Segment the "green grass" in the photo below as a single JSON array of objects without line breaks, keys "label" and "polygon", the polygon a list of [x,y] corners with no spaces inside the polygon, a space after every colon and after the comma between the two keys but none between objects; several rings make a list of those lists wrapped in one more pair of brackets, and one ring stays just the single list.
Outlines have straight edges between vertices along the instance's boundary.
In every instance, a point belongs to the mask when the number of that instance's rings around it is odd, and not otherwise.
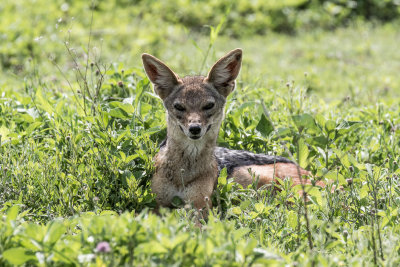
[{"label": "green grass", "polygon": [[[226,34],[210,41],[208,36],[176,24],[170,24],[143,11],[143,20],[136,18],[141,10],[131,11],[112,4],[95,12],[89,61],[84,56],[88,44],[90,13],[83,2],[70,7],[69,13],[60,11],[61,1],[48,6],[47,18],[43,13],[48,3],[40,0],[33,9],[23,8],[23,2],[15,1],[21,16],[1,16],[0,28],[16,36],[13,42],[0,44],[2,59],[0,80],[0,265],[85,266],[179,265],[214,266],[286,265],[291,266],[396,266],[400,263],[399,246],[400,233],[398,210],[400,206],[399,160],[400,114],[398,89],[400,85],[398,45],[400,37],[395,24],[379,25],[358,22],[334,31],[317,30],[289,35],[272,33],[262,36],[249,35],[243,38],[232,38]],[[181,75],[204,73],[222,55],[236,47],[244,48],[244,61],[236,90],[228,99],[225,118],[218,138],[219,145],[263,153],[276,153],[293,159],[329,185],[325,188],[308,188],[309,199],[305,208],[298,187],[291,187],[290,180],[278,181],[279,192],[242,188],[221,174],[213,201],[215,207],[201,229],[196,226],[196,211],[189,207],[173,210],[163,210],[161,216],[153,215],[154,197],[149,188],[153,171],[153,157],[166,133],[165,113],[161,101],[155,95],[141,67],[140,54],[145,52],[157,55]],[[35,18],[36,28],[27,24],[25,17]],[[222,24],[223,33],[229,32],[230,24]],[[54,27],[59,16],[66,22]],[[0,8],[7,9],[14,5],[0,4]],[[67,47],[63,44],[71,28]],[[26,48],[33,44],[32,55]],[[211,42],[210,53],[204,57]],[[73,25],[69,18],[76,15]],[[32,42],[40,34],[42,39]],[[200,71],[204,59],[206,67]]]}]

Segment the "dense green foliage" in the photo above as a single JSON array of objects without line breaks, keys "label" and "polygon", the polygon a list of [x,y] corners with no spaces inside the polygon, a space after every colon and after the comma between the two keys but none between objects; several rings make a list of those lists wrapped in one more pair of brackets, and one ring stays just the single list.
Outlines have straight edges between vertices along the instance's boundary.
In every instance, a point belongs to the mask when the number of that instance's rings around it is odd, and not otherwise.
[{"label": "dense green foliage", "polygon": [[[144,47],[161,54],[166,45],[162,40],[178,42],[188,42],[184,34],[208,34],[209,27],[224,22],[225,27],[221,28],[221,34],[232,37],[251,38],[255,35],[268,35],[271,31],[292,33],[318,29],[332,29],[357,22],[399,21],[400,5],[399,0],[359,0],[355,1],[339,0],[299,0],[237,1],[185,0],[165,1],[143,0],[137,1],[121,0],[94,1],[93,7],[94,11],[93,39],[99,41],[96,46],[101,47],[100,38],[110,48],[121,52],[112,55],[131,58]],[[84,44],[89,34],[88,31],[91,20],[90,5],[87,1],[70,1],[56,0],[51,2],[44,0],[16,0],[0,2],[0,13],[5,15],[0,16],[0,70],[9,70],[18,75],[26,75],[28,66],[27,57],[46,59],[51,57],[58,62],[65,54],[63,42],[68,41],[72,43],[78,40],[80,44]],[[104,57],[111,56],[107,52]],[[72,30],[72,34],[66,34]]]},{"label": "dense green foliage", "polygon": [[156,14],[161,14],[161,18],[168,22],[181,24],[184,26],[200,30],[205,25],[217,25],[220,19],[220,14],[227,14],[226,21],[231,26],[222,32],[231,36],[246,36],[254,34],[265,34],[271,31],[276,31],[288,33],[306,29],[312,29],[316,27],[320,27],[330,29],[344,25],[354,19],[367,20],[389,21],[399,18],[400,12],[400,3],[395,0],[384,1],[378,0],[360,0],[356,1],[338,0],[286,0],[252,1],[243,0],[235,1],[222,1],[200,0],[196,1],[184,0],[176,1],[142,1],[140,2],[156,11]]},{"label": "dense green foliage", "polygon": [[[229,5],[227,1],[101,1],[95,3],[91,28],[91,13],[85,1],[1,1],[0,34],[0,265],[83,266],[150,266],[154,265],[205,266],[286,265],[293,266],[383,265],[394,266],[400,264],[399,243],[400,171],[399,167],[400,123],[398,60],[399,37],[395,23],[373,27],[365,22],[332,32],[321,30],[359,19],[391,20],[398,17],[397,1],[236,1]],[[154,197],[149,188],[153,171],[152,159],[166,134],[164,110],[142,70],[139,55],[144,51],[161,57],[180,74],[204,73],[218,57],[236,46],[244,49],[244,61],[235,92],[228,98],[225,117],[218,140],[219,145],[262,153],[276,153],[292,159],[312,172],[315,178],[328,184],[326,188],[309,187],[306,209],[298,187],[291,187],[290,180],[277,181],[278,190],[243,188],[227,179],[223,170],[213,200],[214,209],[201,229],[196,224],[200,215],[189,206],[174,210],[163,210],[161,216],[153,215]],[[266,33],[271,30],[292,32],[317,22],[321,29],[292,36],[273,33],[255,37],[255,33]],[[203,24],[212,24],[210,35],[202,28]]]}]

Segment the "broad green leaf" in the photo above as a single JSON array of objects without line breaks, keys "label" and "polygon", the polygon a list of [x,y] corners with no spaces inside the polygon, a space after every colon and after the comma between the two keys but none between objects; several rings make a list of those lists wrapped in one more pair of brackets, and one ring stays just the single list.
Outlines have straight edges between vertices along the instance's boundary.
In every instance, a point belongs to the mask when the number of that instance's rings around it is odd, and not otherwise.
[{"label": "broad green leaf", "polygon": [[237,206],[236,206],[231,209],[232,213],[236,215],[240,215],[242,211],[241,212],[241,208]]},{"label": "broad green leaf", "polygon": [[382,222],[381,225],[382,223],[381,227],[384,228],[390,221],[388,217],[386,216],[382,218]]},{"label": "broad green leaf", "polygon": [[273,126],[269,119],[266,118],[264,114],[262,114],[260,119],[256,127],[256,130],[261,133],[264,137],[268,137],[270,133],[274,130]]},{"label": "broad green leaf", "polygon": [[257,203],[253,206],[255,206],[255,211],[256,209],[257,213],[262,213],[264,209],[265,205],[264,204],[259,202],[260,203]]},{"label": "broad green leaf", "polygon": [[364,198],[368,196],[369,192],[369,189],[367,184],[364,184],[360,190],[360,198]]},{"label": "broad green leaf", "polygon": [[347,184],[347,183],[343,175],[334,171],[331,171],[325,174],[325,178],[334,182],[338,181],[339,183],[339,185],[343,185]]},{"label": "broad green leaf", "polygon": [[308,195],[309,195],[313,198],[314,198],[318,205],[322,207],[324,203],[323,204],[323,200],[321,192],[317,187],[312,187],[312,188],[306,191]]},{"label": "broad green leaf", "polygon": [[329,142],[327,138],[325,136],[321,135],[316,137],[310,138],[312,144],[321,148],[325,148],[326,146]]},{"label": "broad green leaf", "polygon": [[235,241],[239,240],[240,239],[246,235],[250,232],[250,229],[245,227],[241,228],[240,228],[234,231],[233,236]]},{"label": "broad green leaf", "polygon": [[179,233],[181,234],[174,236],[176,237],[172,239],[169,247],[166,248],[170,249],[172,249],[171,250],[180,245],[186,243],[186,242],[190,236],[188,233]]},{"label": "broad green leaf", "polygon": [[247,107],[252,107],[254,106],[254,102],[244,102],[233,110],[230,113],[232,120],[233,121],[235,126],[238,127],[240,126],[240,118],[242,115],[245,109],[249,108]]},{"label": "broad green leaf", "polygon": [[103,125],[105,127],[108,125],[109,121],[109,114],[106,112],[102,112],[102,118],[101,116]]},{"label": "broad green leaf", "polygon": [[131,104],[127,103],[117,102],[119,101],[112,101],[114,102],[110,102],[110,106],[115,108],[119,108],[121,109],[128,114],[132,114],[134,112],[134,108]]},{"label": "broad green leaf", "polygon": [[275,135],[279,138],[285,137],[286,136],[290,134],[291,132],[289,128],[283,127],[285,128],[278,128],[276,131]]},{"label": "broad green leaf", "polygon": [[124,163],[126,159],[126,155],[123,151],[119,151],[120,157],[121,155],[121,159]]},{"label": "broad green leaf", "polygon": [[116,140],[117,143],[120,142],[127,134],[129,137],[130,131],[128,128],[127,130],[126,130],[121,134],[120,134]]},{"label": "broad green leaf", "polygon": [[[325,245],[326,249],[337,249],[341,247],[342,243],[342,241],[337,240],[335,241],[330,241],[326,244]],[[339,236],[339,234],[337,238],[341,237]],[[326,265],[322,265],[320,266],[324,266]]]},{"label": "broad green leaf", "polygon": [[218,184],[220,184],[224,186],[225,184],[226,186],[227,180],[227,169],[225,168],[223,168],[220,172],[218,179]]},{"label": "broad green leaf", "polygon": [[292,118],[298,130],[301,132],[304,130],[306,130],[312,132],[318,132],[319,130],[317,126],[316,125],[314,118],[309,114],[303,114],[299,115],[293,115]]},{"label": "broad green leaf", "polygon": [[66,231],[66,230],[65,226],[61,223],[59,222],[53,221],[49,223],[48,229],[43,241],[51,245],[57,242]]},{"label": "broad green leaf", "polygon": [[253,238],[249,238],[249,241],[248,239],[244,248],[244,251],[245,255],[251,255],[253,251],[254,248],[256,248],[258,243],[256,239]]},{"label": "broad green leaf", "polygon": [[364,170],[365,168],[366,167],[362,164],[358,163],[356,159],[350,154],[348,154],[348,158],[350,162],[353,166],[359,168],[357,169]]},{"label": "broad green leaf", "polygon": [[325,128],[328,133],[334,130],[335,130],[336,124],[334,121],[330,120],[328,120],[325,124]]},{"label": "broad green leaf", "polygon": [[368,163],[366,164],[365,165],[366,169],[370,177],[373,178],[374,177],[373,174],[372,165]]},{"label": "broad green leaf", "polygon": [[54,112],[52,107],[46,99],[44,98],[40,87],[39,86],[36,92],[36,102],[39,103],[41,108],[46,112],[51,115],[54,113],[52,112]]},{"label": "broad green leaf", "polygon": [[144,79],[140,81],[139,82],[136,86],[136,95],[134,105],[134,109],[137,110],[138,106],[140,101],[145,88],[148,86],[149,86],[149,81]]},{"label": "broad green leaf", "polygon": [[34,122],[34,118],[28,114],[26,113],[21,113],[20,115],[19,113],[18,121],[23,122],[32,123]]},{"label": "broad green leaf", "polygon": [[19,102],[23,105],[27,105],[32,102],[30,101],[32,100],[31,97],[25,96],[23,96],[15,92],[14,94],[17,98]]},{"label": "broad green leaf", "polygon": [[122,110],[118,108],[114,108],[116,109],[111,109],[109,113],[110,116],[117,118],[126,119],[130,118],[127,113]]},{"label": "broad green leaf", "polygon": [[362,125],[362,123],[358,121],[346,121],[344,120],[340,122],[340,124],[335,128],[338,130],[338,134],[341,135],[354,131]]},{"label": "broad green leaf", "polygon": [[333,150],[343,165],[348,169],[351,164],[347,153],[339,150],[340,149],[335,148],[331,149]]},{"label": "broad green leaf", "polygon": [[33,255],[29,254],[29,252],[27,249],[20,247],[16,247],[18,248],[12,248],[7,250],[3,252],[2,257],[10,263],[14,265],[21,265],[27,262],[27,261],[36,259],[37,258]]},{"label": "broad green leaf", "polygon": [[17,205],[13,205],[12,207],[8,209],[7,214],[7,221],[12,221],[16,219],[19,212],[19,206]]},{"label": "broad green leaf", "polygon": [[45,233],[45,228],[36,224],[30,224],[28,225],[27,226],[25,232],[30,239],[34,246],[33,248],[40,249],[42,248],[42,246],[36,242],[32,242],[32,240],[35,241],[43,240]]},{"label": "broad green leaf", "polygon": [[0,135],[2,140],[5,140],[8,136],[10,132],[10,130],[3,125],[3,126],[0,127]]},{"label": "broad green leaf", "polygon": [[138,251],[145,254],[151,254],[149,255],[156,254],[166,253],[167,249],[159,242],[155,241],[151,241],[149,242],[140,244],[137,248]]},{"label": "broad green leaf", "polygon": [[147,104],[149,103],[141,102],[140,113],[144,115],[145,114],[151,114],[151,116],[154,116],[154,114],[150,113],[153,108],[153,105]]},{"label": "broad green leaf", "polygon": [[62,111],[66,104],[66,99],[62,98],[64,99],[59,99],[57,105],[56,103],[55,112],[58,114],[62,114]]},{"label": "broad green leaf", "polygon": [[37,128],[42,125],[42,122],[33,122],[33,124],[32,122],[26,130],[26,133],[29,135],[30,134]]},{"label": "broad green leaf", "polygon": [[116,216],[119,214],[115,211],[111,210],[103,210],[100,214],[100,215],[105,216],[111,215],[112,216]]},{"label": "broad green leaf", "polygon": [[251,219],[254,219],[258,217],[259,215],[259,213],[252,211],[247,214],[249,215]]},{"label": "broad green leaf", "polygon": [[292,229],[296,229],[296,228],[298,224],[298,222],[297,213],[292,210],[290,210],[287,215],[287,221],[289,225]]},{"label": "broad green leaf", "polygon": [[315,120],[316,122],[321,128],[325,127],[326,119],[321,114],[317,114],[315,117]]},{"label": "broad green leaf", "polygon": [[241,209],[244,210],[248,208],[252,203],[251,200],[243,200],[245,201],[241,201],[240,206]]},{"label": "broad green leaf", "polygon": [[351,166],[347,152],[340,160],[345,167],[348,168]]},{"label": "broad green leaf", "polygon": [[303,138],[298,141],[298,145],[299,151],[298,150],[299,156],[299,164],[302,168],[306,168],[308,164],[308,160],[309,151],[307,146]]}]

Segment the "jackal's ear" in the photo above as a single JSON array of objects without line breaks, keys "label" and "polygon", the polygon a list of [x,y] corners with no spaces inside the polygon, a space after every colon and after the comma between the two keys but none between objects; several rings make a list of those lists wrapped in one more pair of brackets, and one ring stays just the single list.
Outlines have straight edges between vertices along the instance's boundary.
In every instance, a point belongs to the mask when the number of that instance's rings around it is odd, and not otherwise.
[{"label": "jackal's ear", "polygon": [[168,67],[161,61],[153,56],[148,54],[142,54],[142,59],[145,71],[147,75],[150,80],[154,85],[154,89],[158,96],[163,100],[175,89],[177,85],[181,84],[182,82],[178,76]]},{"label": "jackal's ear", "polygon": [[238,49],[233,50],[223,57],[218,60],[211,69],[207,76],[206,81],[212,84],[218,90],[220,94],[226,97],[234,90],[235,86],[235,80],[239,73],[241,67],[242,55],[242,50],[238,48]]}]

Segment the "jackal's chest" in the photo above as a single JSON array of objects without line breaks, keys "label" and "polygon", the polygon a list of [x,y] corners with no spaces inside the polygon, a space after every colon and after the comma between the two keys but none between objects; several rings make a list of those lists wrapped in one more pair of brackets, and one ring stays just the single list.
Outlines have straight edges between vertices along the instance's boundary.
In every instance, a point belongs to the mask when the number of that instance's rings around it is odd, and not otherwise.
[{"label": "jackal's chest", "polygon": [[201,155],[194,157],[185,151],[177,151],[174,153],[168,153],[162,149],[155,157],[155,162],[156,172],[153,179],[164,179],[176,185],[177,188],[181,188],[195,180],[210,179],[208,178],[216,179],[218,172],[217,162],[213,155],[207,157]]},{"label": "jackal's chest", "polygon": [[165,155],[161,150],[155,159],[156,171],[152,180],[152,190],[156,195],[156,200],[159,205],[164,206],[171,206],[174,198],[177,197],[181,199],[186,203],[190,203],[196,199],[202,199],[206,196],[210,197],[215,183],[217,179],[218,171],[216,160],[208,159],[208,161],[201,162],[194,160],[189,161]]}]

